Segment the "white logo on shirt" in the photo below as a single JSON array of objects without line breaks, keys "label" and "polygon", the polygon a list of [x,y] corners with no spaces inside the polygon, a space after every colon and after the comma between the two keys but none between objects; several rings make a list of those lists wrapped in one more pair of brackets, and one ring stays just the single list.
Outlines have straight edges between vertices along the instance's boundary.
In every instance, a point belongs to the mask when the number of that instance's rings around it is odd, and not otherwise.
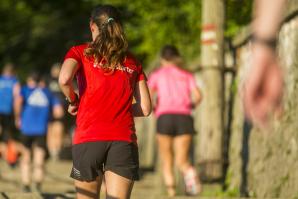
[{"label": "white logo on shirt", "polygon": [[49,102],[47,96],[43,93],[41,89],[37,89],[35,90],[31,93],[31,94],[28,99],[28,104],[34,106],[38,106],[45,107],[49,105]]},{"label": "white logo on shirt", "polygon": [[[123,66],[118,66],[117,65],[116,70],[125,71],[131,74],[135,71],[127,67]],[[103,65],[101,64],[96,64],[94,61],[93,67],[96,68],[101,68],[99,67]]]},{"label": "white logo on shirt", "polygon": [[133,73],[133,70],[127,67],[121,66],[123,67],[119,67],[119,66],[115,68],[118,70],[125,71],[131,74]]}]

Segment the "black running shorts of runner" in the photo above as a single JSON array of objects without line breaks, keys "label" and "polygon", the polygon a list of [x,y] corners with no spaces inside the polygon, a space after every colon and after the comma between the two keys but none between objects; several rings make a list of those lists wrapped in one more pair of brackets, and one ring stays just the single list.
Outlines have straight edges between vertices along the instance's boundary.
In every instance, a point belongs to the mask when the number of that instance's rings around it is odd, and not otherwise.
[{"label": "black running shorts of runner", "polygon": [[193,123],[193,119],[190,115],[176,114],[164,114],[160,116],[159,116],[157,120],[157,133],[171,136],[176,136],[186,134],[195,134],[194,126]]},{"label": "black running shorts of runner", "polygon": [[73,145],[72,149],[73,167],[70,176],[75,179],[81,181],[86,181],[88,182],[96,180],[97,177],[103,175],[105,171],[109,171],[133,181],[139,180],[139,166],[138,149],[137,144],[123,141],[96,141],[94,142],[89,142],[78,144]]}]

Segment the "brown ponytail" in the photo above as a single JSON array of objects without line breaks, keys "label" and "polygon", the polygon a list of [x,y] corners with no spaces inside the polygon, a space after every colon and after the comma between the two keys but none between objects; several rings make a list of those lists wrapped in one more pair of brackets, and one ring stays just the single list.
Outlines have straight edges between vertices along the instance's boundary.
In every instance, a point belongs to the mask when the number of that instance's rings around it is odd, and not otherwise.
[{"label": "brown ponytail", "polygon": [[94,9],[91,14],[91,21],[97,25],[99,32],[99,34],[94,41],[90,43],[89,47],[84,52],[86,56],[91,56],[95,58],[95,62],[99,63],[99,66],[105,69],[113,70],[122,64],[126,56],[128,45],[124,32],[120,19],[120,15],[116,8],[112,6],[108,5],[102,5],[104,6],[99,6]]}]

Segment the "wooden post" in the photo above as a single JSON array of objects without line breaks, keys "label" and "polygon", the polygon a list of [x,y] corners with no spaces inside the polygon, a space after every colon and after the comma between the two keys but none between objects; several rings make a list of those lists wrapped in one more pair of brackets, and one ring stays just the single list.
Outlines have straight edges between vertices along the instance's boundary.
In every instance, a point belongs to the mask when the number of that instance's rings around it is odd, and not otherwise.
[{"label": "wooden post", "polygon": [[203,68],[202,72],[203,76],[204,86],[203,97],[201,120],[201,125],[199,138],[199,162],[201,166],[200,170],[201,170],[203,177],[214,180],[222,177],[222,150],[224,126],[223,114],[224,110],[224,81],[223,77],[224,57],[224,34],[225,0],[203,0],[202,9],[203,7],[201,45],[201,64]]}]

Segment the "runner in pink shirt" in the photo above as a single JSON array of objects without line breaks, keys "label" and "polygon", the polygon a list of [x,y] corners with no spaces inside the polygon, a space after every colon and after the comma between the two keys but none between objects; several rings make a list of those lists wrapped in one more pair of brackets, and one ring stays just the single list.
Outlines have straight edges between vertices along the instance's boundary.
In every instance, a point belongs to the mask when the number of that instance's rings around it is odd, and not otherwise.
[{"label": "runner in pink shirt", "polygon": [[173,160],[175,159],[176,166],[177,166],[184,176],[186,188],[186,193],[190,195],[197,195],[201,189],[198,177],[196,171],[189,161],[189,154],[192,138],[195,131],[193,125],[193,119],[191,115],[192,108],[199,104],[201,100],[201,95],[196,83],[193,75],[189,72],[179,67],[182,64],[181,57],[175,46],[166,45],[161,52],[161,67],[155,71],[149,76],[148,83],[151,93],[152,99],[156,98],[155,109],[155,114],[157,118],[157,138],[159,149],[160,158],[162,162],[162,167],[164,180],[169,196],[175,196],[175,181],[173,171]]},{"label": "runner in pink shirt", "polygon": [[191,92],[197,88],[194,77],[192,74],[180,68],[172,63],[168,63],[160,68],[151,75],[148,83],[151,89],[156,92],[158,100],[158,104],[156,106],[155,113],[157,117],[164,114],[176,114],[191,115],[192,104],[191,97]]}]

